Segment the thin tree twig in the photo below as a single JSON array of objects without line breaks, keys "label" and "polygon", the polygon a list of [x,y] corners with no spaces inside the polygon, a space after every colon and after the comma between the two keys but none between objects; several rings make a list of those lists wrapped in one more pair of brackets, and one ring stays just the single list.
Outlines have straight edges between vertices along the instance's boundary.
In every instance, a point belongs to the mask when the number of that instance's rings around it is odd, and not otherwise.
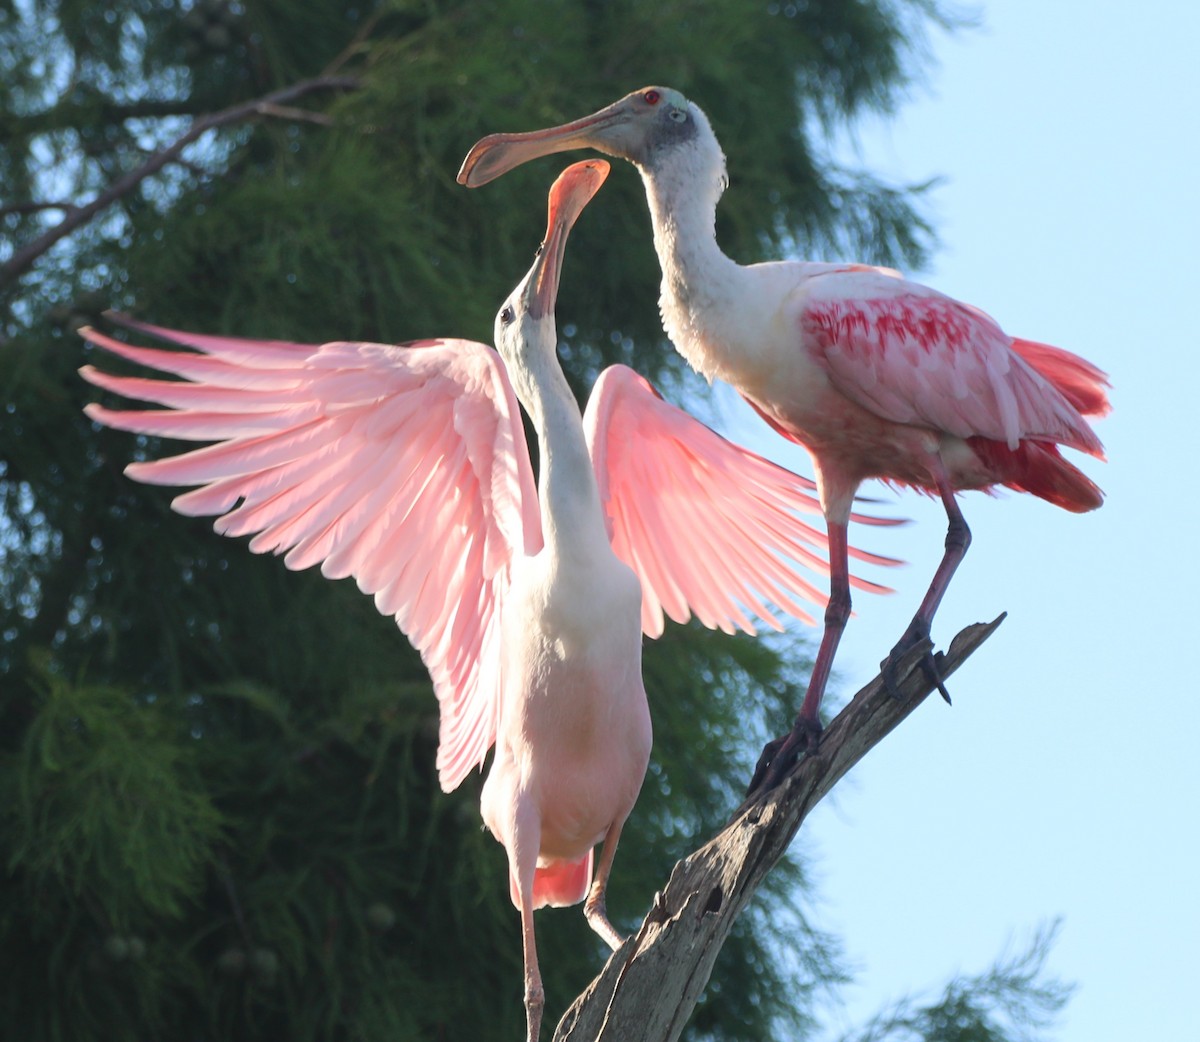
[{"label": "thin tree twig", "polygon": [[[611,956],[601,973],[577,999],[558,1024],[554,1042],[673,1042],[679,1037],[709,979],[714,961],[734,922],[772,867],[781,859],[811,808],[864,756],[903,721],[934,689],[919,661],[929,644],[921,643],[901,660],[900,698],[889,696],[879,676],[860,691],[825,731],[815,754],[803,757],[776,789],[743,803],[724,830],[704,846],[676,864],[666,887],[657,896],[640,930]],[[997,629],[1004,615],[989,623],[967,627],[954,639],[947,654],[937,656],[940,675],[949,676]]]},{"label": "thin tree twig", "polygon": [[352,90],[360,87],[360,81],[354,77],[321,76],[294,84],[250,101],[235,105],[213,114],[196,119],[185,133],[170,145],[152,155],[140,166],[120,177],[89,203],[69,210],[61,222],[14,253],[0,268],[0,287],[12,281],[22,274],[40,257],[59,241],[85,224],[106,208],[127,194],[143,181],[177,159],[184,148],[211,129],[266,115],[303,96],[319,90]]},{"label": "thin tree twig", "polygon": [[290,106],[273,105],[263,104],[260,108],[260,114],[298,122],[309,122],[325,126],[333,126],[334,120],[327,114]]}]

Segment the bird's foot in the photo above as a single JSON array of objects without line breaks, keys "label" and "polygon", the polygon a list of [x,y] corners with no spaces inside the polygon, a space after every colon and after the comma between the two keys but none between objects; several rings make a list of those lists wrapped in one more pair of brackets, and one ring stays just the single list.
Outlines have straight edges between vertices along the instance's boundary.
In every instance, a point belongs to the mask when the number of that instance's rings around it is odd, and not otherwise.
[{"label": "bird's foot", "polygon": [[[886,691],[894,698],[901,698],[899,666],[906,653],[919,644],[928,643],[930,635],[929,626],[914,620],[880,666],[881,674]],[[943,656],[941,652],[935,654],[929,645],[918,661],[919,665],[947,703],[951,704],[951,699],[943,679],[940,667]]]},{"label": "bird's foot", "polygon": [[780,783],[802,753],[812,754],[816,751],[823,728],[818,719],[798,716],[791,732],[767,743],[760,756],[746,794],[747,798],[770,790]]},{"label": "bird's foot", "polygon": [[585,918],[591,927],[609,946],[614,951],[620,948],[625,939],[619,934],[607,916],[605,896],[603,890],[598,890],[593,883],[592,891],[585,902],[584,909]]}]

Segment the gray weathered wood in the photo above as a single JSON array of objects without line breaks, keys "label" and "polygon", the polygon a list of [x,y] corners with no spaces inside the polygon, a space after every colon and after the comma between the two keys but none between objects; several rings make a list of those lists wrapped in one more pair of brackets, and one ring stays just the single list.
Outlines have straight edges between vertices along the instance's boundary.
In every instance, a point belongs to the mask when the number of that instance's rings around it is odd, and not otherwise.
[{"label": "gray weathered wood", "polygon": [[[914,710],[934,688],[917,663],[927,644],[910,651],[902,663],[899,699],[888,696],[879,677],[862,689],[832,722],[823,735],[816,755],[804,756],[776,789],[744,804],[718,836],[675,865],[666,888],[658,894],[639,931],[612,955],[601,973],[567,1011],[554,1034],[555,1042],[675,1042],[709,980],[713,963],[736,918],[769,871],[784,854],[809,811],[869,751]],[[1003,614],[992,623],[969,626],[956,636],[947,653],[936,656],[943,677],[951,675],[1002,622]]]}]

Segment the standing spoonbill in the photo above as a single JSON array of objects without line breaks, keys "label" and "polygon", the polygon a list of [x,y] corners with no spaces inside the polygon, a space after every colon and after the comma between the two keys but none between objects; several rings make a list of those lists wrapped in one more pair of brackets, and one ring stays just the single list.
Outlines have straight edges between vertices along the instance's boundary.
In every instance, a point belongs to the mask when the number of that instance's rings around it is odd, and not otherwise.
[{"label": "standing spoonbill", "polygon": [[[252,534],[251,551],[283,553],[289,569],[319,564],[328,578],[351,577],[409,636],[431,674],[440,705],[439,780],[449,792],[496,747],[480,800],[483,820],[508,853],[511,897],[522,919],[528,1039],[538,1038],[543,1002],[532,911],[584,901],[588,923],[614,949],[621,942],[605,911],[605,890],[620,832],[642,785],[651,746],[651,726],[641,672],[641,633],[661,634],[664,611],[683,622],[692,611],[709,627],[754,629],[740,602],[778,628],[763,599],[802,619],[806,614],[790,594],[822,603],[822,595],[795,570],[799,560],[821,569],[824,537],[795,516],[820,511],[810,482],[731,444],[662,399],[633,371],[616,365],[602,373],[583,419],[556,358],[555,302],[568,232],[609,171],[607,162],[595,160],[570,167],[550,189],[547,237],[530,270],[500,310],[494,327],[498,349],[464,340],[425,340],[399,346],[342,342],[317,346],[175,332],[122,319],[131,328],[195,349],[184,352],[139,348],[84,329],[92,345],[186,381],[114,376],[85,365],[81,375],[98,387],[168,408],[136,411],[89,405],[86,414],[101,424],[139,433],[216,443],[174,457],[128,465],[130,477],[155,484],[202,486],[173,500],[185,515],[219,515],[214,528],[229,537]],[[528,410],[543,449],[536,490],[517,400]],[[593,847],[603,844],[593,879]]]},{"label": "standing spoonbill", "polygon": [[[881,667],[891,689],[901,654],[929,637],[932,618],[971,540],[955,491],[1008,486],[1080,513],[1102,505],[1100,488],[1059,454],[1059,444],[1102,458],[1102,445],[1084,417],[1107,413],[1106,375],[1085,360],[1058,348],[1010,337],[986,314],[885,269],[859,264],[776,262],[740,266],[722,252],[715,239],[715,208],[727,183],[724,155],[704,113],[676,90],[649,86],[571,124],[525,133],[488,135],[471,148],[458,175],[459,182],[474,188],[537,156],[584,146],[631,161],[642,175],[651,214],[654,242],[663,274],[660,306],[664,328],[678,351],[705,377],[728,381],[777,432],[807,448],[813,459],[830,545],[831,589],[821,644],[806,695],[791,733],[767,747],[755,781],[776,782],[796,752],[814,747],[820,735],[819,706],[850,606],[845,527],[855,493],[863,479],[878,478],[940,496],[949,519],[944,556],[911,623]],[[921,662],[945,697],[946,693],[931,651]]]}]

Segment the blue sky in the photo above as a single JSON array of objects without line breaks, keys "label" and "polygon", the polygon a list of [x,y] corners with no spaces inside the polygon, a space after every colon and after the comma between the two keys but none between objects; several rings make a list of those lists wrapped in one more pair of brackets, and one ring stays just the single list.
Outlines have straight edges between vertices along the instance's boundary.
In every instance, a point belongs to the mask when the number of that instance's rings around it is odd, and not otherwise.
[{"label": "blue sky", "polygon": [[[933,699],[861,764],[805,828],[806,849],[815,856],[825,925],[843,937],[858,976],[842,1014],[850,1022],[905,994],[931,992],[952,973],[982,971],[999,952],[1019,949],[1040,924],[1063,917],[1050,970],[1079,985],[1056,1035],[1063,1042],[1197,1038],[1193,986],[1200,959],[1200,856],[1196,806],[1200,791],[1200,695],[1193,655],[1196,480],[1184,462],[1200,445],[1193,421],[1198,378],[1193,262],[1200,240],[1195,201],[1200,144],[1199,5],[1179,2],[1141,5],[995,0],[981,9],[982,28],[934,39],[927,83],[895,117],[863,129],[852,149],[868,168],[904,182],[944,177],[931,199],[943,246],[919,279],[988,311],[1011,333],[1077,351],[1110,372],[1115,412],[1097,425],[1110,461],[1081,464],[1109,496],[1102,510],[1079,517],[1025,496],[966,494],[962,501],[975,541],[935,620],[935,639],[944,643],[963,625],[1009,612],[1008,621],[952,680],[953,709]],[[866,534],[863,544],[911,562],[889,576],[898,593],[886,599],[859,597],[836,667],[843,697],[867,681],[912,614],[940,557],[945,514],[919,496],[882,494],[916,525]],[[808,473],[807,461],[746,421],[736,436]],[[733,193],[743,157],[729,156]]]}]

